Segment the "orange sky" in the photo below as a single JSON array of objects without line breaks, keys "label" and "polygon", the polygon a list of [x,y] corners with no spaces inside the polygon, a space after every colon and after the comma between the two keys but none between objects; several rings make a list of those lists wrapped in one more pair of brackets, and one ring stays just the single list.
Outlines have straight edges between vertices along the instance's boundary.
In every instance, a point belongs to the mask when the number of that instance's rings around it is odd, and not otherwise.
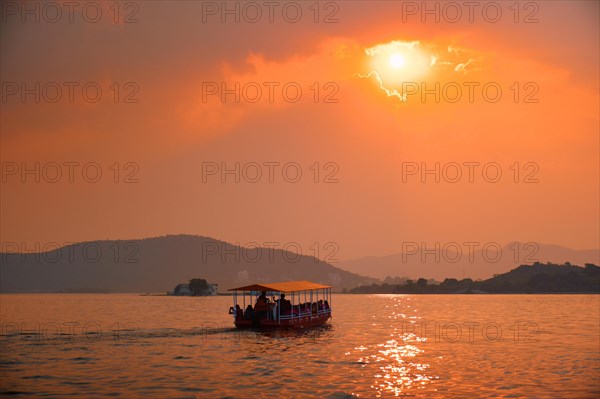
[{"label": "orange sky", "polygon": [[[14,9],[3,9],[0,38],[2,87],[0,156],[3,164],[0,234],[2,242],[48,243],[104,239],[126,239],[178,233],[200,234],[238,243],[299,242],[307,254],[312,243],[336,242],[340,259],[400,252],[402,242],[527,241],[565,245],[579,250],[599,247],[599,11],[598,2],[522,2],[517,24],[508,3],[500,2],[503,17],[491,24],[476,10],[471,24],[465,15],[457,24],[430,16],[423,24],[420,14],[407,15],[402,2],[324,2],[316,24],[312,2],[299,3],[303,13],[298,23],[289,23],[276,10],[272,24],[265,14],[258,23],[221,21],[219,15],[204,15],[202,2],[155,2],[136,2],[138,9],[120,10],[119,19],[133,11],[138,23],[114,23],[114,10],[104,7],[98,23],[86,22],[76,10],[71,24],[65,13],[56,24],[28,15],[21,22],[21,2]],[[372,71],[385,78],[384,87],[397,90],[406,75],[428,85],[494,84],[503,90],[499,102],[486,101],[478,88],[471,103],[465,91],[457,103],[414,95],[404,102],[380,89]],[[403,173],[409,165],[433,167],[437,161],[442,166],[471,163],[499,165],[503,175],[498,183],[486,182],[478,166],[472,183],[465,174],[457,184]],[[221,182],[218,175],[202,176],[205,165],[261,165],[262,178],[256,184],[246,180]],[[406,49],[371,57],[364,50],[395,41],[406,43],[418,41],[419,55],[438,57],[436,66],[411,65],[415,60]],[[37,104],[32,93],[21,100],[20,84],[31,87],[56,82],[64,88],[60,100],[51,104],[52,86]],[[247,89],[236,104],[234,95],[208,95],[206,89],[220,89],[223,82],[232,89],[236,82]],[[103,97],[96,103],[85,101],[81,88],[88,82],[99,82]],[[81,166],[96,162],[103,173],[97,184],[82,178]],[[298,165],[303,175],[298,183],[287,182],[281,173],[283,164]],[[22,164],[32,167],[40,162],[40,183],[32,175],[20,176]],[[65,162],[79,162],[71,184]],[[298,102],[286,101],[284,95],[294,96],[294,86],[303,89]],[[61,165],[62,178],[52,184],[54,163]],[[71,102],[64,82],[78,82]],[[277,162],[272,183],[264,163]],[[402,55],[401,66],[389,66],[389,56]],[[322,23],[331,11],[338,22]],[[257,86],[263,90],[261,99],[253,103]],[[115,83],[119,82],[119,102],[114,100]],[[514,163],[521,169],[515,184]],[[535,183],[523,182],[532,171]],[[524,104],[527,93],[537,102]],[[123,103],[127,94],[138,103]],[[539,22],[523,24],[527,16]],[[273,102],[265,81],[273,87]],[[315,184],[315,162],[320,173]],[[519,86],[519,102],[513,99]],[[280,88],[291,87],[285,95]]]}]

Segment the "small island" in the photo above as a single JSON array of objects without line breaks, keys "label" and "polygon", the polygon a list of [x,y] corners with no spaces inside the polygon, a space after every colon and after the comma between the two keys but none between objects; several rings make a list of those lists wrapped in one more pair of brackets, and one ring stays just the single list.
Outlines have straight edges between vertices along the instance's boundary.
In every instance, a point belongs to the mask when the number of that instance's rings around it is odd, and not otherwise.
[{"label": "small island", "polygon": [[438,284],[429,284],[426,279],[421,278],[416,281],[408,280],[402,284],[374,284],[367,286],[361,286],[351,289],[347,293],[360,294],[495,294],[534,294],[557,293],[600,293],[600,267],[596,265],[587,263],[584,267],[572,265],[568,262],[562,265],[549,263],[544,264],[537,262],[531,265],[522,265],[506,273],[496,275],[489,279],[481,281],[475,281],[469,278],[458,280],[450,277]]},{"label": "small island", "polygon": [[217,295],[218,284],[211,284],[207,282],[207,280],[198,278],[190,279],[188,284],[178,284],[172,291],[167,293],[167,295],[172,296],[213,296]]}]

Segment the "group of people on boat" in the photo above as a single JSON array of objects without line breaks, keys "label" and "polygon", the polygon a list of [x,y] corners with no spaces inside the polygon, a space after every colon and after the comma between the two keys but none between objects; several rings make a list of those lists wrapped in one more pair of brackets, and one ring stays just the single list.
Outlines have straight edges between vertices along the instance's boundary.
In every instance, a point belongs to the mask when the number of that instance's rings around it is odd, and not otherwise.
[{"label": "group of people on boat", "polygon": [[316,315],[321,311],[329,310],[330,306],[327,300],[321,300],[314,302],[305,302],[300,304],[292,305],[290,301],[286,299],[284,293],[280,294],[280,299],[271,302],[267,297],[265,291],[262,291],[255,304],[254,309],[250,303],[243,311],[238,303],[234,309],[230,309],[230,313],[234,313],[236,319],[243,319],[255,321],[269,317],[269,312],[271,312],[274,320],[278,314],[285,316],[297,316],[299,317],[312,315]]}]

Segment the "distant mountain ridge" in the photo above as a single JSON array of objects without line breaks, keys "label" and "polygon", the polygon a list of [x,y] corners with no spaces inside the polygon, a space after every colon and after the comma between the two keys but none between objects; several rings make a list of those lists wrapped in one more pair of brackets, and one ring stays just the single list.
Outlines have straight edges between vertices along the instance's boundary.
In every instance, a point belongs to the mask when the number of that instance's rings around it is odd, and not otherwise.
[{"label": "distant mountain ridge", "polygon": [[439,251],[434,251],[434,244],[429,244],[407,253],[400,253],[384,256],[372,256],[342,261],[335,265],[340,268],[355,273],[360,271],[364,275],[382,280],[388,277],[404,277],[412,279],[422,278],[440,280],[447,278],[463,279],[461,278],[484,279],[490,278],[497,274],[508,272],[522,264],[544,263],[548,262],[562,264],[568,262],[582,265],[587,263],[600,264],[600,249],[584,250],[575,250],[558,245],[531,243],[510,242],[501,248],[499,260],[494,260],[494,251],[501,246],[497,244],[489,246],[489,254],[483,254],[483,244],[476,247],[474,251],[468,252],[466,247],[461,245],[461,253],[455,251],[456,246],[440,247]]},{"label": "distant mountain ridge", "polygon": [[600,267],[593,264],[587,264],[583,267],[570,264],[535,263],[531,265],[522,265],[510,271],[482,281],[474,281],[470,279],[460,280],[449,278],[438,284],[430,284],[423,278],[416,281],[410,280],[401,284],[375,284],[357,287],[348,292],[352,293],[373,294],[478,294],[488,293],[499,294],[534,294],[557,293],[589,293],[600,294]]},{"label": "distant mountain ridge", "polygon": [[279,249],[263,248],[244,248],[208,237],[185,235],[178,235],[132,240],[108,240],[79,243],[41,253],[0,253],[0,293],[31,292],[166,292],[179,283],[185,283],[194,278],[204,278],[210,283],[219,284],[219,292],[250,282],[269,282],[291,280],[308,280],[333,286],[335,291],[375,282],[377,280],[345,271],[310,256],[299,255]]}]

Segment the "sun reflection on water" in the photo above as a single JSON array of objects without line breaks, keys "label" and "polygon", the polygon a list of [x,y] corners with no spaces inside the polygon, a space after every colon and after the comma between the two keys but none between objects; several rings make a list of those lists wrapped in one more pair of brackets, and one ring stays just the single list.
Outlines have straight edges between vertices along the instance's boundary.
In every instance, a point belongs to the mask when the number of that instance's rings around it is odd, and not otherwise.
[{"label": "sun reflection on water", "polygon": [[[412,332],[405,331],[394,323],[388,327],[391,331],[389,340],[384,343],[355,347],[354,350],[359,352],[360,356],[357,362],[367,370],[371,370],[373,381],[370,387],[376,391],[376,397],[405,396],[412,390],[423,389],[433,381],[439,378],[430,374],[428,363],[423,362],[423,344],[427,339],[418,336]],[[390,297],[395,303],[387,307],[391,308],[388,318],[394,321],[400,319],[404,323],[416,323],[419,318],[410,307],[407,298]]]}]

